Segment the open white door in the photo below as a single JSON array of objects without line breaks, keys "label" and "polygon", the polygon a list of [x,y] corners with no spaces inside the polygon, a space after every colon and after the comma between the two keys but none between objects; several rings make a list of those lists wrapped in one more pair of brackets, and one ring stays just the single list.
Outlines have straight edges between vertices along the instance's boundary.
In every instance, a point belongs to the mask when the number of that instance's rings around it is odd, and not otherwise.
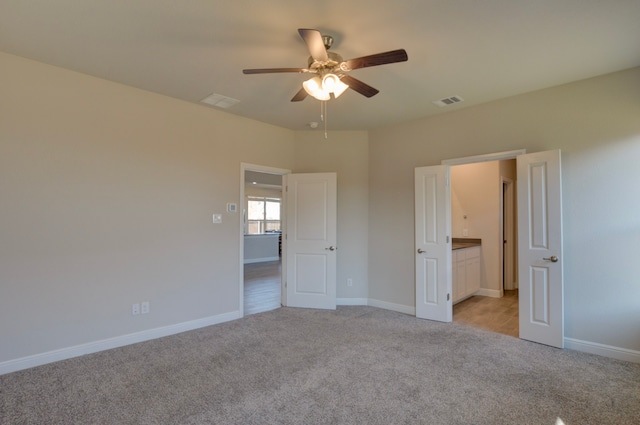
[{"label": "open white door", "polygon": [[519,334],[520,338],[556,347],[563,348],[564,341],[563,328],[563,296],[561,178],[560,150],[555,150],[522,155],[517,156],[517,172],[519,248]]},{"label": "open white door", "polygon": [[312,174],[290,174],[286,176],[287,215],[286,238],[287,249],[286,274],[286,306],[325,309],[335,309],[336,305],[337,193],[337,177],[335,173],[314,173]]},{"label": "open white door", "polygon": [[452,322],[451,271],[450,216],[449,166],[439,166],[421,167],[415,169],[415,268],[416,290],[416,317],[445,322]]}]

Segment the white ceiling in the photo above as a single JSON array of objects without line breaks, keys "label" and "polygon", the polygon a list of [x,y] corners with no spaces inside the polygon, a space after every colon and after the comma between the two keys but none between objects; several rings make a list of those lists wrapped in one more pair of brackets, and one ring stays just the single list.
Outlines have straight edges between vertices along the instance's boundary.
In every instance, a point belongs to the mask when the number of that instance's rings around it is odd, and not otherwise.
[{"label": "white ceiling", "polygon": [[[0,0],[0,50],[194,103],[215,92],[241,101],[227,112],[292,129],[305,129],[308,122],[319,121],[320,103],[311,97],[296,103],[289,102],[308,74],[243,75],[243,68],[307,67],[307,49],[297,32],[297,28],[315,28],[335,38],[333,49],[347,59],[402,48],[407,50],[409,61],[351,71],[351,75],[381,90],[379,94],[368,99],[351,90],[329,103],[328,118],[330,130],[364,130],[427,116],[640,65],[640,0],[296,0]],[[436,107],[431,101],[455,95],[462,97],[466,102],[446,108]]]}]

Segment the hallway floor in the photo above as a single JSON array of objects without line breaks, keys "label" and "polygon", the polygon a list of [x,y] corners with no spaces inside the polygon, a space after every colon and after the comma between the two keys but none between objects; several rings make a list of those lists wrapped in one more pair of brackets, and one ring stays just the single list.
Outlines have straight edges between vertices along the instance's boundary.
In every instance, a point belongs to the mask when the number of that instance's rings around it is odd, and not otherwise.
[{"label": "hallway floor", "polygon": [[272,262],[250,263],[244,265],[244,314],[249,315],[272,310],[281,307],[281,261],[270,261]]},{"label": "hallway floor", "polygon": [[495,298],[483,296],[473,296],[453,306],[453,321],[515,337],[519,337],[519,318],[518,289],[504,292],[503,298]]}]

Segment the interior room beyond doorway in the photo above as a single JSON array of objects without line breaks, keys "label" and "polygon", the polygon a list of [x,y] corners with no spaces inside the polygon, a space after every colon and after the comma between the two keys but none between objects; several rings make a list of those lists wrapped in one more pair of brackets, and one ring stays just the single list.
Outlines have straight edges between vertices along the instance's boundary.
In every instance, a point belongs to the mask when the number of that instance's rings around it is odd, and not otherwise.
[{"label": "interior room beyond doorway", "polygon": [[[458,273],[454,272],[453,287],[454,298],[453,321],[517,337],[519,333],[518,310],[517,269],[517,220],[515,204],[516,198],[511,191],[510,196],[505,196],[505,181],[511,185],[510,190],[515,189],[516,175],[516,159],[509,159],[457,165],[450,168],[451,184],[451,215],[452,237],[461,240],[480,240],[480,255],[479,266],[468,268],[465,275],[464,267],[458,264]],[[461,290],[456,288],[456,279],[476,283],[471,292],[467,291],[463,297],[455,296]]]},{"label": "interior room beyond doorway", "polygon": [[242,290],[244,315],[248,315],[280,308],[282,301],[282,256],[283,248],[281,232],[283,214],[282,175],[254,170],[246,169],[243,176],[244,184],[242,209],[243,213],[243,286]]}]

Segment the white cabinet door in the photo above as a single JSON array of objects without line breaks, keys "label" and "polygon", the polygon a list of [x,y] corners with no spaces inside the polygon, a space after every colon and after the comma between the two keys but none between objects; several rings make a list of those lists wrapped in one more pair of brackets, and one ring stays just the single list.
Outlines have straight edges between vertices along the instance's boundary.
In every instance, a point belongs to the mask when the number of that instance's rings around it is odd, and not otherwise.
[{"label": "white cabinet door", "polygon": [[457,302],[467,297],[472,295],[480,289],[480,247],[473,247],[469,248],[463,248],[453,251],[453,295],[453,303]]},{"label": "white cabinet door", "polygon": [[287,193],[286,191],[287,217],[286,235],[287,251],[286,280],[287,306],[324,309],[336,309],[336,303],[337,195],[337,177],[335,173],[316,173],[312,174],[291,174],[286,177]]},{"label": "white cabinet door", "polygon": [[563,296],[561,186],[561,167],[560,150],[556,150],[517,156],[518,225],[519,285],[519,311],[519,334],[521,338],[548,345],[562,348],[564,343],[563,324]]},{"label": "white cabinet door", "polygon": [[466,284],[466,295],[472,295],[480,289],[480,247],[472,247],[464,250],[465,252]]},{"label": "white cabinet door", "polygon": [[464,252],[464,250],[454,250],[453,253],[453,289],[454,297],[453,301],[455,302],[459,300],[465,296],[466,292],[466,282],[467,278],[466,267],[466,262]]}]

